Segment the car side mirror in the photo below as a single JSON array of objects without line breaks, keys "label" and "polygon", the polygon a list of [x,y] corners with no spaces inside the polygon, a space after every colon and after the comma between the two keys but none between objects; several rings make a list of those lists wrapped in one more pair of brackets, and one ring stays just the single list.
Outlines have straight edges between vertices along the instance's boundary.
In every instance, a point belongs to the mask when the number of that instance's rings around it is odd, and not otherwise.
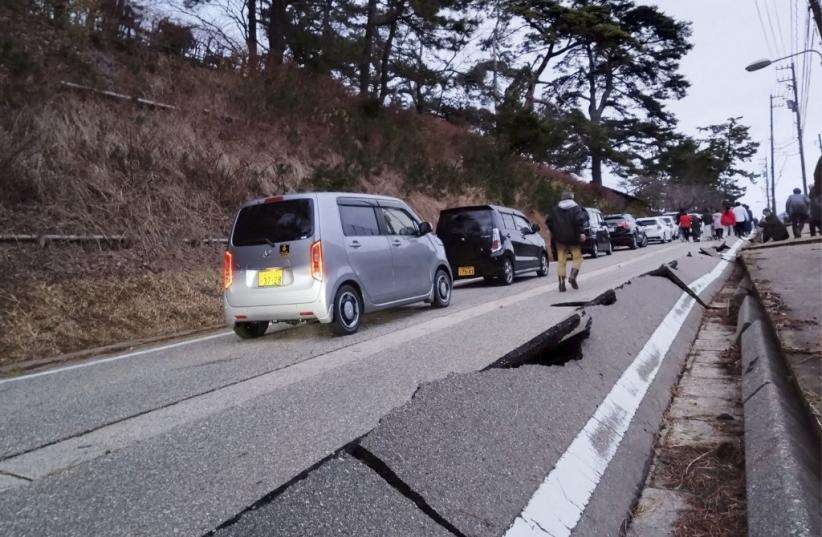
[{"label": "car side mirror", "polygon": [[432,232],[432,227],[430,223],[424,221],[419,224],[419,235],[422,236],[427,235],[427,234]]},{"label": "car side mirror", "polygon": [[526,226],[523,226],[521,229],[521,233],[524,235],[532,234],[533,232],[531,228]]},{"label": "car side mirror", "polygon": [[541,228],[540,228],[539,224],[535,223],[532,224],[532,229],[533,233],[537,233],[539,232]]}]

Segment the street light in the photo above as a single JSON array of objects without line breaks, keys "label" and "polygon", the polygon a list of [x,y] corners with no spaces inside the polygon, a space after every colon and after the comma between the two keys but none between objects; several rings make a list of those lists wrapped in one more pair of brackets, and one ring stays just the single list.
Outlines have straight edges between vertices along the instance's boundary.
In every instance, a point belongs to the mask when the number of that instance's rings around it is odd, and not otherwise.
[{"label": "street light", "polygon": [[774,63],[796,56],[807,53],[815,53],[819,55],[822,60],[822,52],[814,49],[809,49],[807,50],[801,51],[790,55],[775,59],[774,60],[764,59],[759,60],[745,67],[748,72],[751,72],[759,70],[769,66]]}]

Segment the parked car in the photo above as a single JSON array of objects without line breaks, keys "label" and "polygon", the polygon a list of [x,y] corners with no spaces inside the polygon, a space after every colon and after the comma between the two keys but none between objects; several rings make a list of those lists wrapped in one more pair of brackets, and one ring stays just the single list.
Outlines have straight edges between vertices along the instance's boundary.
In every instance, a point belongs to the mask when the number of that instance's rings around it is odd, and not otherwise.
[{"label": "parked car", "polygon": [[670,227],[663,219],[662,217],[650,217],[648,218],[641,218],[636,221],[639,226],[641,226],[646,235],[649,240],[655,240],[661,243],[666,243],[671,241],[673,237]]},{"label": "parked car", "polygon": [[223,263],[225,320],[241,338],[262,337],[271,321],[315,320],[330,324],[335,333],[342,335],[357,332],[363,313],[421,301],[440,307],[448,306],[451,298],[452,276],[443,244],[431,231],[431,225],[423,221],[400,199],[365,194],[305,193],[257,199],[241,205],[234,223]]},{"label": "parked car", "polygon": [[589,222],[585,232],[587,239],[586,244],[583,245],[582,250],[584,254],[589,254],[592,258],[596,258],[603,252],[610,256],[613,252],[613,246],[611,242],[609,229],[604,217],[599,209],[593,208],[585,208],[589,218]]},{"label": "parked car", "polygon": [[504,285],[510,285],[516,275],[534,271],[540,276],[547,276],[549,264],[545,242],[539,234],[539,225],[530,222],[519,210],[491,205],[480,205],[445,209],[441,212],[437,227],[437,234],[444,244],[447,257],[456,279],[483,277],[487,280],[499,279]]},{"label": "parked car", "polygon": [[676,238],[678,234],[678,224],[675,219],[676,219],[676,215],[670,215],[666,214],[659,217],[668,225],[670,231],[670,235],[671,239]]},{"label": "parked car", "polygon": [[611,242],[616,246],[627,246],[632,249],[647,246],[648,239],[642,227],[637,224],[635,218],[629,213],[615,214],[606,216],[605,219],[609,229]]}]

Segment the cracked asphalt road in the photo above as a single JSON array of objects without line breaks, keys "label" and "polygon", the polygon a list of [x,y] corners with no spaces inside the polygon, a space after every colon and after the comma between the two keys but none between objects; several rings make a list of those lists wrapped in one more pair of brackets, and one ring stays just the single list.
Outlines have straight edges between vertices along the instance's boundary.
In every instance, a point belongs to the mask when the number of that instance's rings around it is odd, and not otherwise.
[{"label": "cracked asphalt road", "polygon": [[[453,375],[477,372],[566,317],[573,311],[549,304],[569,300],[587,300],[667,261],[680,258],[678,274],[686,283],[709,271],[719,260],[695,254],[699,245],[672,243],[585,261],[580,292],[556,293],[553,267],[549,278],[525,277],[509,288],[472,283],[456,289],[451,307],[441,311],[420,305],[368,316],[360,333],[346,338],[333,338],[323,326],[311,325],[272,333],[257,341],[241,342],[231,335],[83,367],[0,383],[0,531],[4,535],[201,535],[226,522],[312,465],[373,429],[381,419],[408,401],[421,385]],[[593,400],[628,358],[611,350],[603,356],[585,355],[585,367],[566,367],[562,374],[564,390],[546,390],[540,403],[551,420],[539,441],[550,448],[544,455],[564,448],[597,401]],[[616,318],[608,332],[597,335],[605,341],[641,341],[642,333],[623,334],[618,323],[647,324],[666,313],[666,300],[682,292],[665,281],[665,291],[644,291],[646,309],[620,310],[620,302],[608,307]],[[405,499],[388,490],[371,513],[395,512],[398,535],[405,516],[420,521]],[[347,458],[322,478],[329,484],[334,476],[361,483]],[[421,520],[417,534],[442,534],[441,529]],[[274,534],[335,534],[332,526],[314,526],[314,531]],[[368,513],[349,512],[352,523],[367,525]],[[378,492],[369,486],[355,488],[365,499]],[[673,380],[662,374],[661,394]],[[327,484],[329,498],[340,491]],[[596,515],[599,498],[595,498],[590,509]],[[499,479],[497,490],[512,485]],[[30,477],[29,483],[8,474]],[[493,492],[493,482],[482,485]],[[300,501],[296,489],[292,501]]]}]

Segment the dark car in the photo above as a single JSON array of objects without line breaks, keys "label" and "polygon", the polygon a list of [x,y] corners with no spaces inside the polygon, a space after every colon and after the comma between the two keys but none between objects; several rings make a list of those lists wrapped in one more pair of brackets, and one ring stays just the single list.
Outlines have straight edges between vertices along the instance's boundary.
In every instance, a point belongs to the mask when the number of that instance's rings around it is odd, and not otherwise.
[{"label": "dark car", "polygon": [[589,218],[589,222],[585,232],[587,239],[586,244],[583,245],[582,250],[584,254],[589,254],[592,258],[596,258],[603,252],[610,256],[613,252],[613,245],[611,241],[609,228],[601,211],[595,208],[585,208]]},{"label": "dark car", "polygon": [[548,274],[548,259],[545,241],[538,233],[539,225],[530,222],[520,211],[510,208],[488,205],[480,205],[446,209],[441,211],[436,233],[444,244],[447,257],[456,279],[483,277],[487,280],[497,279],[507,285],[512,283],[515,275],[536,271],[537,275],[544,276]]},{"label": "dark car", "polygon": [[648,243],[648,239],[642,227],[638,225],[635,218],[629,213],[607,215],[605,218],[606,223],[609,228],[611,243],[616,246],[627,246],[632,249],[639,247],[645,247]]}]

